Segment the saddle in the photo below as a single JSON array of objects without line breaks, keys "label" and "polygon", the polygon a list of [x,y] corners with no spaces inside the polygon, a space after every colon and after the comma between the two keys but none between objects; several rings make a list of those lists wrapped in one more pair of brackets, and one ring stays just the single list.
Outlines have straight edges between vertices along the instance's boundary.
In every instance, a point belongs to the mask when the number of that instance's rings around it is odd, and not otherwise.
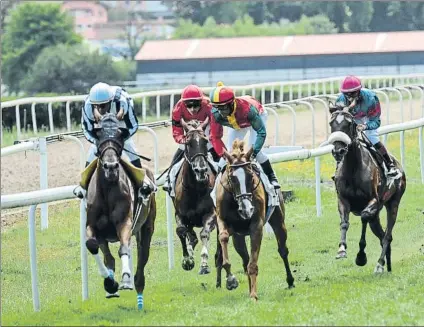
[{"label": "saddle", "polygon": [[[123,158],[120,158],[120,162],[128,175],[133,184],[138,188],[142,186],[144,178],[146,171],[142,168],[136,167],[129,162]],[[99,160],[100,159],[96,158],[82,171],[81,176],[80,186],[86,190],[88,189],[88,186],[92,176],[97,168],[99,164]]]},{"label": "saddle", "polygon": [[376,161],[379,167],[385,171],[386,169],[384,159],[383,157],[372,144],[367,137],[363,137],[365,138],[358,138],[359,142],[363,145],[364,145],[371,155]]}]

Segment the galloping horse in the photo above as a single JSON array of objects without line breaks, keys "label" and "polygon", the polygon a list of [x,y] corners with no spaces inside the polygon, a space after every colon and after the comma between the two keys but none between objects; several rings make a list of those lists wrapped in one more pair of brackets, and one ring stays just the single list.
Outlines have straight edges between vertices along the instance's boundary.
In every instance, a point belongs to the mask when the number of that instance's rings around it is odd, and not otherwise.
[{"label": "galloping horse", "polygon": [[[135,286],[137,293],[138,308],[143,309],[143,292],[145,284],[144,268],[148,260],[151,240],[154,230],[154,224],[156,216],[156,209],[155,194],[151,194],[149,199],[143,202],[141,209],[136,214],[133,209],[137,207],[138,198],[134,191],[136,187],[144,178],[134,179],[133,171],[143,174],[143,170],[138,170],[121,158],[125,137],[129,134],[126,129],[118,127],[118,121],[113,114],[106,114],[100,122],[100,128],[95,129],[99,140],[98,147],[99,158],[89,166],[98,165],[91,178],[87,192],[87,217],[86,234],[87,238],[86,245],[90,253],[94,255],[101,275],[104,279],[104,288],[107,293],[106,298],[119,297],[118,288],[124,290],[133,289],[130,265],[131,256],[130,249],[131,236],[135,234],[137,243],[137,269],[135,277]],[[119,287],[114,278],[115,266],[115,260],[110,251],[108,244],[120,241],[119,255],[122,263],[122,279]],[[153,174],[146,167],[145,172],[154,181]],[[100,259],[99,246],[104,255],[104,262]],[[132,180],[129,176],[133,176]]]},{"label": "galloping horse", "polygon": [[[406,188],[406,179],[404,171],[398,161],[393,158],[396,165],[402,173],[401,178],[394,180],[387,180],[384,170],[378,162],[382,162],[382,159],[374,149],[359,139],[354,118],[348,110],[333,105],[330,109],[331,117],[330,124],[332,133],[328,141],[334,145],[333,156],[339,163],[335,178],[335,182],[338,198],[338,208],[341,220],[340,226],[341,236],[337,258],[345,258],[347,249],[346,234],[349,227],[349,212],[361,217],[362,225],[361,238],[359,242],[359,251],[356,258],[356,264],[363,267],[367,262],[367,257],[365,252],[367,223],[369,223],[372,231],[379,239],[382,247],[381,255],[375,268],[376,273],[384,272],[385,256],[387,260],[387,270],[391,272],[391,252],[392,232],[397,216],[399,204]],[[385,232],[381,226],[379,214],[384,205],[387,211],[387,225]]]},{"label": "galloping horse", "polygon": [[[234,247],[243,260],[244,271],[248,275],[250,298],[258,300],[256,280],[258,273],[258,261],[266,215],[266,210],[268,198],[263,185],[254,166],[250,160],[253,152],[253,148],[244,154],[244,141],[234,140],[232,154],[225,151],[224,155],[228,163],[227,167],[223,174],[220,182],[216,187],[216,208],[219,237],[216,256],[217,276],[216,286],[221,288],[221,272],[223,267],[226,272],[226,286],[229,291],[238,287],[238,281],[231,271],[231,266],[228,255],[228,244],[229,238],[232,234]],[[288,259],[289,250],[286,245],[287,235],[285,224],[285,208],[282,193],[278,189],[279,205],[274,210],[269,219],[269,223],[272,227],[278,243],[278,251],[284,263],[289,288],[294,287],[294,279],[291,272]],[[251,254],[250,259],[245,240],[246,235],[250,235],[251,247]]]},{"label": "galloping horse", "polygon": [[207,160],[208,151],[207,146],[208,140],[204,132],[209,120],[207,119],[202,123],[196,120],[193,120],[186,123],[182,118],[181,123],[186,132],[185,139],[184,161],[176,180],[174,204],[176,216],[176,232],[180,239],[182,245],[183,253],[182,266],[184,270],[192,270],[194,266],[193,252],[198,240],[196,234],[193,229],[195,227],[202,227],[200,234],[202,243],[201,262],[199,274],[208,274],[210,271],[208,264],[208,254],[210,234],[215,228],[216,224],[216,216],[213,202],[210,195],[212,189],[215,181],[215,173],[211,168]]}]

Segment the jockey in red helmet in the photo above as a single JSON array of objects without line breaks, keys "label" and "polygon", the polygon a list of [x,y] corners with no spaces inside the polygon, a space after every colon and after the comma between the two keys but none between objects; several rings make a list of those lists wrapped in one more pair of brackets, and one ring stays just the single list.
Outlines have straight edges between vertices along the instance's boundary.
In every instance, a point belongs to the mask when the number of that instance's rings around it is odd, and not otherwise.
[{"label": "jockey in red helmet", "polygon": [[[244,96],[236,97],[234,92],[230,87],[224,86],[223,82],[218,82],[216,88],[211,91],[210,96],[213,108],[212,110],[211,131],[210,140],[217,154],[222,157],[225,146],[222,140],[223,134],[223,126],[229,127],[227,148],[231,151],[232,144],[235,139],[243,140],[248,131],[250,130],[249,145],[254,147],[252,158],[256,158],[261,165],[271,184],[276,188],[280,188],[280,186],[267,156],[262,150],[266,137],[266,127],[267,113],[265,109],[259,101],[251,96]],[[221,158],[218,166],[222,169],[225,164],[225,160]]]},{"label": "jockey in red helmet", "polygon": [[[184,153],[184,144],[182,143],[184,139],[184,130],[181,124],[181,119],[187,122],[193,120],[205,121],[209,116],[209,122],[211,118],[211,111],[212,107],[208,98],[204,96],[202,90],[196,85],[188,85],[182,90],[181,98],[174,107],[172,113],[172,131],[175,142],[179,144],[179,146],[173,158],[168,172],[170,171],[172,166],[179,161]],[[208,147],[214,161],[218,161],[220,159],[215,152],[213,147],[209,142]],[[170,190],[169,183],[169,172],[167,181],[163,187],[164,190],[168,191]],[[209,137],[210,125],[208,125],[205,130],[205,134]]]},{"label": "jockey in red helmet", "polygon": [[340,88],[341,95],[337,98],[336,103],[342,103],[343,106],[351,106],[350,111],[353,115],[356,123],[358,132],[363,132],[367,137],[376,149],[383,157],[388,169],[387,176],[399,178],[401,176],[401,172],[396,167],[392,158],[388,153],[384,145],[380,142],[377,131],[381,124],[380,116],[381,114],[381,108],[379,99],[374,91],[362,87],[360,79],[355,76],[347,76],[343,81]]}]

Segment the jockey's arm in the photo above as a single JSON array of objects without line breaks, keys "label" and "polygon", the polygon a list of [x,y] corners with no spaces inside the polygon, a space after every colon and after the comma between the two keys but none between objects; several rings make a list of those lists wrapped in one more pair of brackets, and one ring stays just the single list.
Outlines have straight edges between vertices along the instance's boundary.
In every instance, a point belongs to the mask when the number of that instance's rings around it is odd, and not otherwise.
[{"label": "jockey's arm", "polygon": [[82,110],[81,122],[83,133],[86,138],[89,142],[94,144],[96,140],[96,137],[93,132],[94,126],[94,117],[91,103],[87,101],[86,101]]},{"label": "jockey's arm", "polygon": [[[222,140],[223,134],[223,126],[217,122],[217,118],[215,114],[212,113],[210,123],[210,141],[215,151],[219,157],[222,157],[224,152],[225,146]],[[218,112],[217,115],[219,115]]]},{"label": "jockey's arm", "polygon": [[265,142],[267,133],[266,132],[266,127],[260,116],[258,111],[254,106],[250,106],[250,109],[248,115],[248,119],[252,127],[257,133],[257,137],[255,143],[253,147],[253,154],[256,158],[256,156],[261,150]]},{"label": "jockey's arm", "polygon": [[184,138],[184,132],[183,128],[181,124],[181,108],[182,110],[180,103],[178,103],[174,106],[172,114],[172,134],[174,139],[176,143],[180,144],[183,142]]},{"label": "jockey's arm", "polygon": [[373,96],[366,99],[368,107],[367,113],[368,121],[366,124],[366,129],[369,130],[374,130],[380,127],[381,123],[381,118],[380,120],[381,112],[381,108],[379,100],[377,96]]}]

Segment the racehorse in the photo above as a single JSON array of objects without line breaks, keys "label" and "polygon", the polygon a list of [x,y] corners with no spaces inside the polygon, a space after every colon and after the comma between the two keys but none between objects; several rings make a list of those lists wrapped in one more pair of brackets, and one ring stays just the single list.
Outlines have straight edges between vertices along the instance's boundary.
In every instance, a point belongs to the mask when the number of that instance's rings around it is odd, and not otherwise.
[{"label": "racehorse", "polygon": [[[229,291],[238,287],[238,281],[231,271],[231,266],[228,255],[228,246],[229,238],[232,234],[235,249],[242,259],[244,271],[248,276],[250,298],[258,300],[257,291],[258,260],[264,229],[268,196],[257,171],[257,167],[251,162],[252,148],[245,154],[244,149],[244,141],[234,140],[231,155],[225,150],[224,155],[228,163],[220,181],[216,188],[216,201],[217,223],[219,234],[218,238],[217,251],[215,256],[217,271],[216,287],[221,287],[221,277],[222,267],[226,272],[226,286]],[[287,235],[285,224],[285,208],[282,193],[278,190],[279,205],[274,210],[269,219],[269,223],[272,227],[276,237],[278,246],[278,251],[284,263],[289,288],[294,287],[294,279],[291,272],[288,257],[289,251],[286,245]],[[246,246],[245,235],[250,235],[251,251],[250,257]]]},{"label": "racehorse", "polygon": [[[392,232],[397,217],[399,204],[406,188],[406,179],[404,171],[398,161],[393,157],[396,166],[401,171],[402,175],[398,180],[387,179],[382,164],[382,159],[374,148],[360,139],[356,127],[354,118],[347,108],[336,106],[330,106],[331,117],[330,124],[332,133],[328,141],[334,145],[333,156],[339,164],[335,175],[335,183],[338,199],[338,208],[341,220],[340,226],[341,236],[337,258],[345,258],[347,249],[346,236],[349,225],[349,212],[361,217],[362,227],[361,237],[359,243],[359,251],[356,258],[356,264],[363,267],[367,262],[367,257],[365,252],[366,242],[366,231],[368,222],[372,231],[378,238],[382,247],[382,251],[375,269],[376,274],[384,272],[385,256],[387,261],[387,270],[391,272],[391,252]],[[384,205],[387,211],[387,225],[385,232],[380,222],[379,213]]]},{"label": "racehorse", "polygon": [[182,118],[181,123],[186,132],[185,139],[184,161],[176,179],[175,188],[175,197],[173,200],[176,216],[176,232],[182,244],[183,253],[182,266],[184,270],[190,270],[194,268],[194,263],[193,252],[198,240],[193,227],[201,227],[200,237],[202,242],[201,259],[199,274],[207,274],[211,272],[208,263],[208,254],[210,234],[215,228],[216,224],[216,217],[214,205],[210,193],[215,182],[215,173],[211,168],[207,160],[208,152],[207,146],[208,140],[204,132],[209,120],[208,118],[202,123],[196,120],[186,122]]},{"label": "racehorse", "polygon": [[[144,202],[138,212],[134,212],[139,200],[134,190],[140,181],[130,177],[135,168],[121,158],[125,138],[129,134],[127,129],[118,127],[118,121],[114,114],[105,114],[100,122],[100,128],[96,128],[95,132],[98,137],[98,154],[97,167],[92,176],[87,191],[87,206],[86,245],[91,254],[95,257],[100,273],[104,280],[104,288],[107,292],[106,298],[119,297],[118,289],[127,290],[133,289],[132,274],[130,267],[131,254],[130,249],[131,236],[135,235],[137,243],[137,270],[135,276],[135,286],[137,293],[138,308],[143,309],[143,293],[145,285],[144,269],[149,257],[150,244],[154,229],[154,224],[156,216],[156,207],[155,194],[151,194],[149,199]],[[118,253],[122,263],[122,278],[120,286],[114,279],[115,261],[109,248],[109,243],[114,243],[120,241],[120,247]],[[154,177],[151,171],[145,167],[145,172],[153,182]],[[104,262],[100,259],[99,247],[104,254]]]}]

